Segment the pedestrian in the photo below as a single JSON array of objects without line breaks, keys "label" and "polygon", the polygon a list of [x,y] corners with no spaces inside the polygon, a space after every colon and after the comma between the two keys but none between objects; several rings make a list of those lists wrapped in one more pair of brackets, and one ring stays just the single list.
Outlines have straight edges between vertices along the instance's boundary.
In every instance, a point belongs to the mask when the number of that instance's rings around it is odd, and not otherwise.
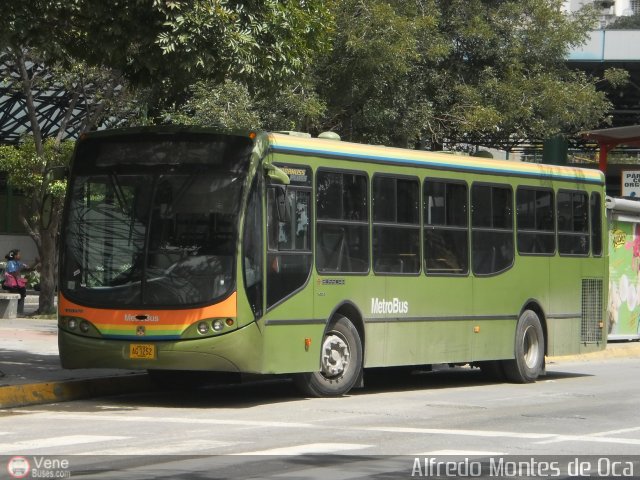
[{"label": "pedestrian", "polygon": [[26,295],[26,279],[21,276],[21,270],[30,268],[25,263],[21,262],[21,254],[19,249],[12,249],[5,257],[7,262],[4,274],[4,280],[2,284],[3,289],[13,293],[19,293],[21,297],[18,303],[18,314],[22,314],[24,310],[24,302]]}]

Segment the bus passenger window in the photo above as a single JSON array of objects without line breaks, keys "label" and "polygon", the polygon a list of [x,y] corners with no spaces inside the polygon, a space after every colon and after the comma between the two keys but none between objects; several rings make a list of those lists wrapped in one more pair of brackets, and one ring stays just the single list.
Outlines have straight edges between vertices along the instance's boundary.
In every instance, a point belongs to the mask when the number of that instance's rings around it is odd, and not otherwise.
[{"label": "bus passenger window", "polygon": [[591,230],[592,252],[592,256],[602,256],[602,214],[601,210],[602,206],[601,201],[601,197],[599,193],[592,193],[590,201],[591,209]]},{"label": "bus passenger window", "polygon": [[417,179],[396,178],[387,176],[377,175],[373,178],[372,195],[373,217],[373,264],[375,273],[397,273],[414,274],[420,272],[419,199],[419,184]]},{"label": "bus passenger window", "polygon": [[490,275],[499,273],[508,269],[513,265],[515,255],[513,238],[512,191],[510,186],[501,186],[474,184],[472,188],[472,252],[473,272],[477,275]]},{"label": "bus passenger window", "polygon": [[467,184],[459,182],[449,182],[437,180],[426,180],[424,184],[424,244],[425,270],[427,274],[454,275],[463,275],[468,273],[468,231]]},{"label": "bus passenger window", "polygon": [[[276,187],[267,189],[267,235],[268,239],[267,268],[267,308],[271,307],[304,286],[310,274],[312,261],[310,224],[311,226],[311,187],[301,186],[289,186],[286,190],[277,192]],[[307,178],[311,179],[311,169],[305,168]],[[282,200],[281,195],[284,195],[284,206],[276,203]]]},{"label": "bus passenger window", "polygon": [[363,174],[359,174],[348,172],[331,172],[320,170],[317,175],[317,213],[316,266],[319,273],[366,273],[369,269],[369,237],[367,177]]},{"label": "bus passenger window", "polygon": [[549,189],[536,189],[523,187],[516,191],[517,242],[519,254],[531,254],[552,255],[555,251],[554,193]]},{"label": "bus passenger window", "polygon": [[557,195],[558,248],[560,255],[573,255],[586,256],[589,252],[589,204],[587,192],[570,191],[562,190]]}]

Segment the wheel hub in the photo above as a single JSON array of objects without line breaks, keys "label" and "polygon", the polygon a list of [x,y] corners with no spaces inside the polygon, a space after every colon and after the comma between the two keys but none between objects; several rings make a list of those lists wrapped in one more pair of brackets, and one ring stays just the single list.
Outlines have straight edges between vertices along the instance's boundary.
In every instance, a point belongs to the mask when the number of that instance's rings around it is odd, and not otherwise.
[{"label": "wheel hub", "polygon": [[322,355],[322,372],[325,377],[336,377],[342,375],[349,365],[350,357],[349,348],[345,340],[341,337],[334,333],[326,337],[323,344]]},{"label": "wheel hub", "polygon": [[539,339],[536,330],[532,326],[528,326],[524,333],[523,340],[523,344],[524,358],[526,365],[530,368],[534,368],[538,364],[539,360]]}]

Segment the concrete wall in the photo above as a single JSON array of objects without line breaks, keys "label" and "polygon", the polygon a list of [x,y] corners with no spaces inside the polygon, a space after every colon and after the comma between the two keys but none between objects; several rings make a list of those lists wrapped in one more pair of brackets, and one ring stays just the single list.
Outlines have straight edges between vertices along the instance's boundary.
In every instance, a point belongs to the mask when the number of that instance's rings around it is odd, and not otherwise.
[{"label": "concrete wall", "polygon": [[21,250],[21,257],[23,262],[31,266],[38,256],[36,245],[30,237],[26,235],[22,235],[0,234],[0,261],[4,262],[5,260],[4,256],[11,250],[16,248]]}]

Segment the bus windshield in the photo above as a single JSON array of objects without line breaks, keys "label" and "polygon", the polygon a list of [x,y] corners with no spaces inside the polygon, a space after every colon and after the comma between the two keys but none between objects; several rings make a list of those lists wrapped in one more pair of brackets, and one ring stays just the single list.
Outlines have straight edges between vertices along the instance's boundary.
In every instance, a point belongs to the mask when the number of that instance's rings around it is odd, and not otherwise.
[{"label": "bus windshield", "polygon": [[[131,145],[127,145],[128,154],[120,165],[92,156],[84,163],[80,147],[75,162],[83,162],[73,175],[64,228],[64,249],[62,265],[62,290],[71,298],[88,305],[109,306],[116,304],[126,307],[179,307],[210,303],[230,293],[235,285],[234,264],[240,201],[251,149],[245,147],[235,162],[210,160],[210,165],[199,162],[180,164],[155,164],[149,170],[149,158],[142,143],[139,165],[132,165]],[[161,157],[155,144],[152,154]],[[93,169],[87,166],[94,159]]]}]

